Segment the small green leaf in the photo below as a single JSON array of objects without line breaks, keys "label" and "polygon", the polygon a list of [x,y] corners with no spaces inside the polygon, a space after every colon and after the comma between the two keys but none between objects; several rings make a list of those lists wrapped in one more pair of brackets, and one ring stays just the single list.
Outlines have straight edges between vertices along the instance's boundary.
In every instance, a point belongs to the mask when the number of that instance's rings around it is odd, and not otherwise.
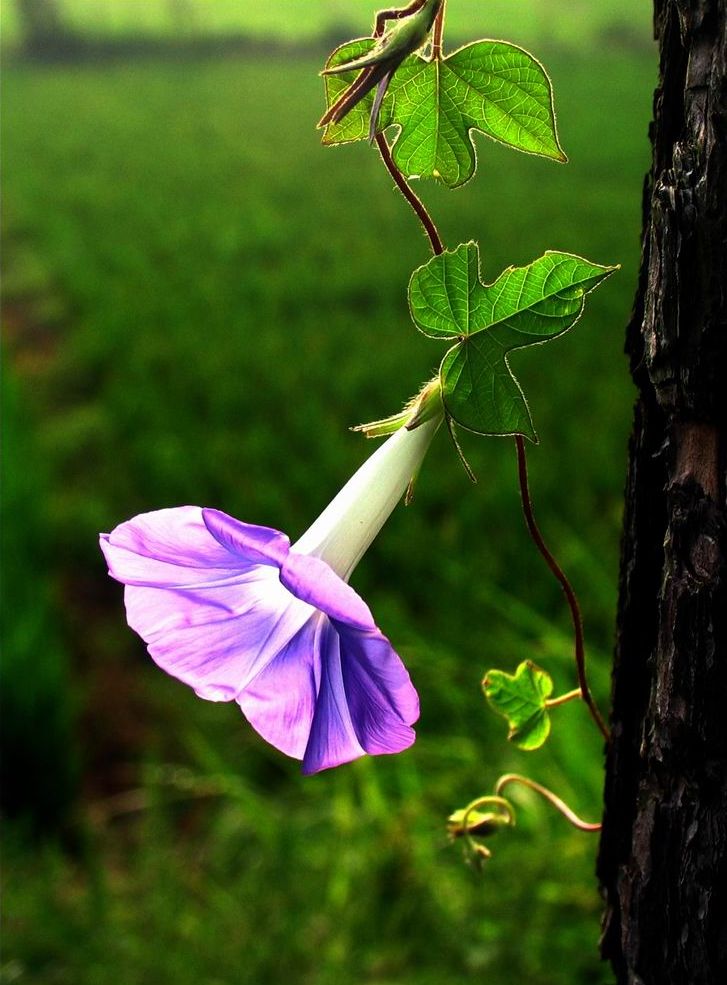
[{"label": "small green leaf", "polygon": [[[488,40],[466,45],[444,59],[427,60],[418,55],[407,56],[392,78],[379,112],[378,133],[393,125],[400,129],[392,150],[395,164],[409,178],[435,178],[452,188],[466,183],[476,170],[476,153],[471,134],[475,130],[515,149],[563,162],[567,159],[558,142],[550,81],[542,66],[533,56],[513,44]],[[339,144],[368,138],[369,119],[374,97],[373,91],[338,123],[327,126],[323,140],[324,144]],[[349,42],[334,51],[326,67],[333,67],[366,54],[376,43],[370,38]],[[329,108],[356,77],[355,72],[326,76],[326,94]]]},{"label": "small green leaf", "polygon": [[507,268],[492,285],[484,285],[480,278],[478,244],[471,242],[437,256],[413,273],[409,287],[409,302],[413,321],[427,337],[459,340],[444,356],[439,370],[445,409],[454,422],[477,433],[493,435],[520,434],[537,440],[526,399],[508,364],[508,355],[512,350],[547,341],[564,333],[578,320],[584,308],[586,295],[617,268],[598,265],[571,254],[550,251],[526,267]]},{"label": "small green leaf", "polygon": [[489,671],[482,683],[486,699],[496,713],[506,718],[510,728],[508,739],[524,750],[534,750],[543,745],[550,732],[550,719],[547,707],[547,701],[553,690],[553,682],[549,675],[530,661],[525,661],[518,666],[514,676],[498,670]]}]

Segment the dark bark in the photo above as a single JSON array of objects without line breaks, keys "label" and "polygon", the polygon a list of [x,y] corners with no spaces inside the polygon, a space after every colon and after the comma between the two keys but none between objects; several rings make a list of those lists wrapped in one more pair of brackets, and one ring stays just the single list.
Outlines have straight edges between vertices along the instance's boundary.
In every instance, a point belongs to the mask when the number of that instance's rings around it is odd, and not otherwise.
[{"label": "dark bark", "polygon": [[652,128],[653,164],[645,185],[642,269],[626,346],[638,391],[627,481],[617,638],[613,682],[612,741],[608,750],[604,824],[597,870],[606,901],[601,953],[614,967],[619,985],[713,985],[727,981],[727,515],[725,471],[727,304],[727,0],[655,0],[655,33],[662,53]]}]

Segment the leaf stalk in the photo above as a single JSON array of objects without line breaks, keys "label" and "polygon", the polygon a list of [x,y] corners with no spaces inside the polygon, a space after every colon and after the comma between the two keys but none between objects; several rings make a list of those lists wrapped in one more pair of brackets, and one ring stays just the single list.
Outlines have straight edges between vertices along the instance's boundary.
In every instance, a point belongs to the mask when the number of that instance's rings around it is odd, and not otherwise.
[{"label": "leaf stalk", "polygon": [[580,687],[555,698],[546,700],[545,705],[548,709],[556,707],[569,702],[573,700],[582,698],[582,693]]},{"label": "leaf stalk", "polygon": [[432,60],[441,60],[442,56],[444,25],[446,6],[446,0],[442,0],[442,3],[434,23],[431,54]]}]

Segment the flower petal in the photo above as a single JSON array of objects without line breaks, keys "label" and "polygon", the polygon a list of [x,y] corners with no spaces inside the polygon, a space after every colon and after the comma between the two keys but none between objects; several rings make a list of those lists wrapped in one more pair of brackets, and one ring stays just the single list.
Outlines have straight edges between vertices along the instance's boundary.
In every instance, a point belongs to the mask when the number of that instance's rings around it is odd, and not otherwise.
[{"label": "flower petal", "polygon": [[198,695],[209,700],[233,700],[268,663],[289,644],[315,610],[293,598],[279,583],[276,569],[262,569],[258,580],[221,585],[197,586],[192,590],[126,586],[125,598],[128,624],[146,641],[150,655],[162,669],[194,688]]},{"label": "flower petal", "polygon": [[279,566],[283,563],[288,553],[290,545],[288,537],[276,529],[242,522],[224,512],[204,507],[201,512],[203,521],[207,529],[219,544],[246,563],[251,561],[255,563],[272,564]]},{"label": "flower petal", "polygon": [[208,531],[199,508],[187,507],[142,515],[116,528],[111,534],[102,536],[101,545],[113,576],[126,584],[125,600],[129,625],[143,637],[155,662],[166,671],[194,688],[198,695],[209,700],[232,700],[286,647],[316,610],[295,598],[280,584],[278,568],[267,563],[254,563],[277,533],[267,528],[250,528],[246,533],[251,543],[247,559],[240,551],[234,555]]},{"label": "flower petal", "polygon": [[284,648],[263,668],[236,698],[248,721],[264,739],[289,756],[302,760],[309,739],[321,677],[320,637],[324,632],[328,620],[322,613],[314,613]]},{"label": "flower petal", "polygon": [[340,638],[332,623],[327,619],[320,637],[321,657],[321,680],[309,739],[303,759],[302,773],[311,774],[354,760],[366,753],[356,738],[347,704],[342,678],[341,665]]},{"label": "flower petal", "polygon": [[386,637],[377,630],[364,632],[334,623],[341,640],[342,664],[342,678],[354,730],[363,749],[370,754],[382,754],[398,752],[410,746],[415,741],[415,734],[411,726],[419,718],[419,699],[406,668]]},{"label": "flower petal", "polygon": [[364,631],[339,623],[326,623],[326,633],[321,635],[321,682],[308,745],[303,762],[303,772],[309,774],[347,762],[366,753],[377,754],[398,752],[410,746],[416,740],[411,724],[418,718],[419,708],[418,696],[401,661],[385,637],[377,629]]},{"label": "flower petal", "polygon": [[290,550],[281,569],[281,582],[298,598],[314,606],[337,621],[364,630],[376,628],[371,612],[362,598],[340,577],[331,568],[326,562],[316,557],[299,554]]},{"label": "flower petal", "polygon": [[288,537],[270,528],[241,524],[247,536],[247,553],[234,549],[209,530],[202,515],[211,512],[221,518],[232,519],[214,511],[205,511],[193,505],[145,513],[119,525],[109,534],[101,534],[100,543],[112,576],[125,584],[148,585],[171,588],[194,585],[236,576],[260,564],[276,564],[272,554],[283,556],[288,544]]}]

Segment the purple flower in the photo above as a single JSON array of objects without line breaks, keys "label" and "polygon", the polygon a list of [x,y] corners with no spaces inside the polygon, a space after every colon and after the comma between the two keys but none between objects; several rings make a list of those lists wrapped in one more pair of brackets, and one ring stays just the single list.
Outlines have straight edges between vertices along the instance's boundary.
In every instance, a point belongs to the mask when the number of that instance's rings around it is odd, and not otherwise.
[{"label": "purple flower", "polygon": [[361,467],[309,529],[292,547],[286,535],[274,529],[243,523],[220,511],[188,506],[139,515],[99,538],[111,575],[124,584],[128,624],[146,641],[151,656],[162,669],[191,686],[201,698],[218,701],[236,700],[250,723],[267,741],[286,754],[303,761],[303,773],[313,773],[370,754],[394,753],[409,747],[416,738],[412,726],[419,714],[418,697],[402,662],[376,624],[364,600],[346,583],[354,568],[398,502],[421,462],[442,417],[436,416],[411,429],[400,427]]}]

